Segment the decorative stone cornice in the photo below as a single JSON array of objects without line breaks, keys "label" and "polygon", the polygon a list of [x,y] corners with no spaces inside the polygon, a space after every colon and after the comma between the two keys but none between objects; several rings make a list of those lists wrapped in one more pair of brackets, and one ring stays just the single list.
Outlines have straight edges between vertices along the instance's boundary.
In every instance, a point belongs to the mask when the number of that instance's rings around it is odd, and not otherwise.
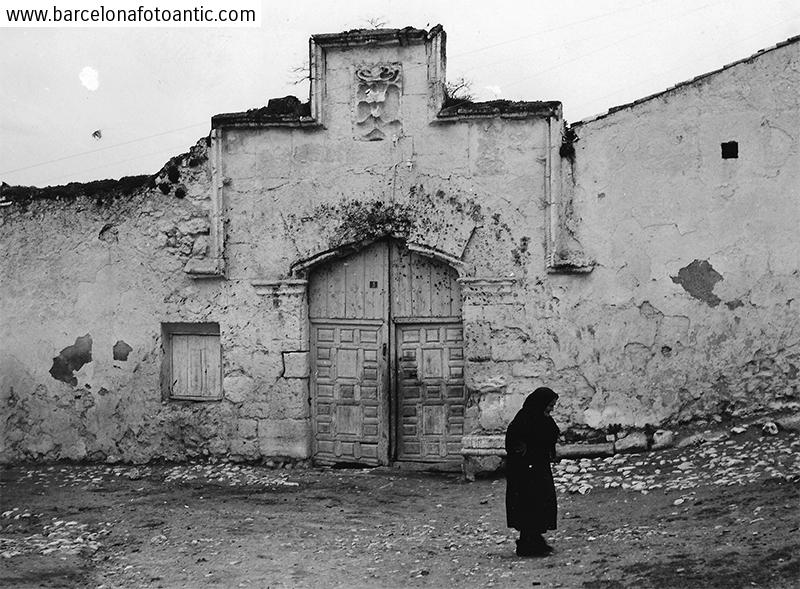
[{"label": "decorative stone cornice", "polygon": [[257,295],[265,296],[294,297],[304,297],[306,293],[308,281],[304,279],[286,279],[280,280],[254,279],[250,281]]},{"label": "decorative stone cornice", "polygon": [[497,278],[460,278],[458,281],[461,286],[463,299],[466,304],[510,304],[514,303],[516,298],[515,287],[518,279],[514,278],[499,277]]},{"label": "decorative stone cornice", "polygon": [[437,115],[436,122],[448,122],[474,118],[489,118],[494,117],[515,119],[561,117],[561,103],[556,101],[524,101],[494,100],[485,102],[453,101],[453,104],[446,104]]},{"label": "decorative stone cornice", "polygon": [[224,276],[224,260],[220,258],[200,258],[198,259],[192,258],[184,265],[184,272],[195,278],[220,278]]},{"label": "decorative stone cornice", "polygon": [[567,273],[580,274],[592,272],[596,264],[594,260],[581,251],[577,252],[565,251],[567,252],[552,252],[548,257],[547,269],[548,273]]},{"label": "decorative stone cornice", "polygon": [[441,30],[441,25],[437,25],[430,31],[408,27],[401,29],[356,29],[340,33],[322,34],[312,35],[312,44],[322,47],[347,47],[369,45],[408,45],[414,43],[423,43]]}]

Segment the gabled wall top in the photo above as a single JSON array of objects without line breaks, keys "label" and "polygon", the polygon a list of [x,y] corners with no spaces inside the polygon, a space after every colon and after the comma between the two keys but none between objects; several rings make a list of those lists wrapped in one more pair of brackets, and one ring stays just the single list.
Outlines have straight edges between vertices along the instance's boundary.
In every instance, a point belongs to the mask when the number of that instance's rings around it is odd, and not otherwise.
[{"label": "gabled wall top", "polygon": [[245,128],[290,127],[325,128],[334,136],[362,141],[395,140],[429,123],[448,123],[477,118],[519,118],[561,117],[561,103],[554,101],[519,102],[505,100],[479,102],[447,97],[445,82],[446,58],[446,33],[440,24],[428,30],[409,27],[398,29],[357,29],[339,33],[315,34],[309,40],[310,100],[304,104],[294,97],[271,99],[266,107],[241,112],[216,115],[212,119],[212,128]]},{"label": "gabled wall top", "polygon": [[325,127],[335,132],[352,134],[354,138],[369,141],[387,139],[402,134],[403,118],[423,118],[431,121],[441,109],[445,98],[445,52],[446,34],[440,24],[428,30],[409,27],[399,29],[357,29],[339,33],[315,34],[309,40],[310,98],[306,104],[293,97],[270,100],[268,106],[243,112],[218,114],[212,118],[212,128]]},{"label": "gabled wall top", "polygon": [[428,31],[411,27],[400,29],[359,29],[341,33],[313,35],[310,40],[310,114],[315,121],[339,133],[351,133],[354,139],[373,141],[401,136],[405,118],[433,120],[444,102],[445,58],[446,34],[440,24]]}]

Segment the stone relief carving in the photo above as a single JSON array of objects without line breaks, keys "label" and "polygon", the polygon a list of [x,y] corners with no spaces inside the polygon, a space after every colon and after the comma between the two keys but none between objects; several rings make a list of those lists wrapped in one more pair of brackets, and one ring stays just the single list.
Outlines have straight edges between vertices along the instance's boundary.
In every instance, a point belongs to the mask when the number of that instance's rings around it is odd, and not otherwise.
[{"label": "stone relief carving", "polygon": [[356,137],[363,140],[374,141],[390,138],[394,135],[399,136],[402,130],[401,111],[402,79],[402,68],[400,63],[384,63],[368,66],[362,66],[356,69],[355,119],[354,124]]}]

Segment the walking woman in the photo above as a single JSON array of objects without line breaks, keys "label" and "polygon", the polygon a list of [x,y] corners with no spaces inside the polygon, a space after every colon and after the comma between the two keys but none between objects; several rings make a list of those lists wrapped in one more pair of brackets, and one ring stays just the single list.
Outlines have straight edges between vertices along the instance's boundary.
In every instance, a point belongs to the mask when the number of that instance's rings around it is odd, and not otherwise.
[{"label": "walking woman", "polygon": [[557,503],[550,462],[555,461],[555,445],[560,431],[550,414],[559,396],[547,387],[539,387],[527,397],[522,408],[508,426],[505,443],[507,455],[506,463],[507,481],[506,501],[507,525],[521,532],[516,549],[517,556],[547,556],[553,549],[546,542],[542,534],[548,530],[556,529]]}]

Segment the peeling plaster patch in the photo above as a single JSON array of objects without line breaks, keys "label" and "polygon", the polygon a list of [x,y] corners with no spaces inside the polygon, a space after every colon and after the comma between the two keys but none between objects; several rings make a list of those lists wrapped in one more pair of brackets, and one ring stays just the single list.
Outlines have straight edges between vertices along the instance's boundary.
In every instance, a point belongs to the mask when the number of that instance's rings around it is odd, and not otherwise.
[{"label": "peeling plaster patch", "polygon": [[650,320],[659,320],[663,317],[663,313],[662,313],[657,309],[648,301],[644,301],[639,307],[641,315]]},{"label": "peeling plaster patch", "polygon": [[50,370],[50,374],[56,379],[64,382],[73,386],[77,385],[77,378],[74,377],[73,372],[77,371],[85,364],[92,361],[92,339],[89,333],[85,335],[77,338],[74,344],[63,349],[58,356],[53,359],[53,365]]},{"label": "peeling plaster patch", "polygon": [[723,279],[722,275],[715,271],[708,261],[695,259],[692,263],[685,267],[680,269],[677,276],[670,276],[673,282],[682,286],[686,292],[696,299],[706,302],[709,306],[716,307],[722,300],[713,293],[714,285]]},{"label": "peeling plaster patch", "polygon": [[101,241],[110,242],[118,242],[118,230],[113,224],[109,223],[103,226],[100,231],[98,237]]},{"label": "peeling plaster patch", "polygon": [[121,339],[114,344],[113,349],[113,359],[119,361],[127,361],[129,355],[133,348]]},{"label": "peeling plaster patch", "polygon": [[729,310],[734,310],[737,308],[744,306],[744,304],[741,300],[737,299],[725,303]]}]

